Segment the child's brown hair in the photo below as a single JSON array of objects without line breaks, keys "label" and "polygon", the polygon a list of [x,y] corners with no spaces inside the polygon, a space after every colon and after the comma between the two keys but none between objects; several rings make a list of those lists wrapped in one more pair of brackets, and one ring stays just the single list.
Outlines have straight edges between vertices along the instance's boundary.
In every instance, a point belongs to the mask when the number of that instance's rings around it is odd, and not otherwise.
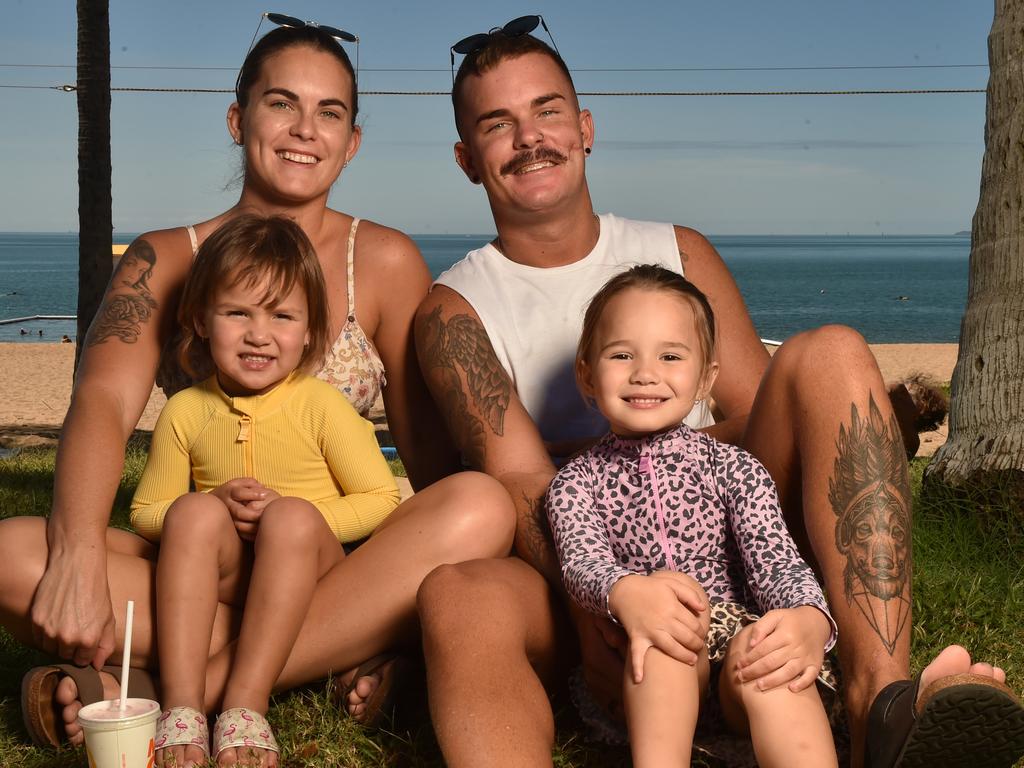
[{"label": "child's brown hair", "polygon": [[705,295],[681,274],[655,264],[640,264],[613,277],[591,298],[585,314],[574,367],[578,387],[583,390],[581,376],[585,366],[590,365],[597,328],[606,306],[613,297],[628,289],[663,291],[676,294],[689,303],[693,310],[703,362],[702,376],[706,375],[714,359],[715,345],[715,324],[713,311]]},{"label": "child's brown hair", "polygon": [[329,307],[323,275],[313,246],[301,228],[293,220],[280,216],[260,216],[248,214],[232,218],[212,233],[199,248],[178,307],[178,318],[182,336],[178,350],[178,359],[184,371],[194,378],[214,367],[207,343],[196,331],[195,321],[213,301],[216,290],[241,285],[252,287],[266,282],[266,292],[259,303],[271,307],[298,286],[306,294],[309,341],[300,359],[299,368],[310,372],[320,365],[329,345]]}]

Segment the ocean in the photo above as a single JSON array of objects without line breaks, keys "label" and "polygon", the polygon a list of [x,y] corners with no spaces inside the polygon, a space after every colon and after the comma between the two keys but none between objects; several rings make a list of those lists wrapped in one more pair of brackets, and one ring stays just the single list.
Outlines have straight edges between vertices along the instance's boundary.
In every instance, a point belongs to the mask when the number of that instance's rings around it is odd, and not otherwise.
[{"label": "ocean", "polygon": [[[761,338],[783,340],[795,333],[831,322],[852,326],[873,343],[918,342],[956,342],[966,300],[970,243],[968,235],[948,236],[714,236],[710,238],[733,273]],[[74,315],[76,311],[78,233],[0,233],[0,321],[36,315]],[[412,235],[435,277],[471,249],[491,240],[490,235]],[[75,338],[75,321],[49,320],[0,324],[0,341],[56,342],[65,334]],[[118,242],[129,242],[131,235],[118,236]]]}]

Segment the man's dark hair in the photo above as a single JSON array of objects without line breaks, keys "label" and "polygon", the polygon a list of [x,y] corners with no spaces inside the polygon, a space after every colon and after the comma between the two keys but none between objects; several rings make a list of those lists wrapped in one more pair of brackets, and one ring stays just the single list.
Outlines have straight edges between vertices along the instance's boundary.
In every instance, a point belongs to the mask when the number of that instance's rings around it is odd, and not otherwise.
[{"label": "man's dark hair", "polygon": [[559,68],[568,80],[575,102],[575,88],[569,69],[559,54],[548,44],[529,34],[513,36],[506,35],[499,31],[491,34],[488,43],[476,51],[465,56],[458,69],[451,92],[456,125],[462,138],[461,128],[459,123],[460,103],[465,81],[469,76],[479,76],[496,67],[504,61],[533,53],[537,53],[549,57]]}]

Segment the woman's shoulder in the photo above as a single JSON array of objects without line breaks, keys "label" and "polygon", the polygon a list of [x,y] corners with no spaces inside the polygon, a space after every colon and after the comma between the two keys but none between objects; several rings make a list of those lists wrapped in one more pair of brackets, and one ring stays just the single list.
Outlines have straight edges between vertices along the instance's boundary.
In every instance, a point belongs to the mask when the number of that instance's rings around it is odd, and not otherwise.
[{"label": "woman's shoulder", "polygon": [[405,268],[412,264],[423,264],[423,260],[417,245],[408,235],[396,229],[382,225],[374,221],[361,219],[358,226],[356,241],[357,256],[362,253],[370,254],[374,263],[374,269],[382,268]]}]

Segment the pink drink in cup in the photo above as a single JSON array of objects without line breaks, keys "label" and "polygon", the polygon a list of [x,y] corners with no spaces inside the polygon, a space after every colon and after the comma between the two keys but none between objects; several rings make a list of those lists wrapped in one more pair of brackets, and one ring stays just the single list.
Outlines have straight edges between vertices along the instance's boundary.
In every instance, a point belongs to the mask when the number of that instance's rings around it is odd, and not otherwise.
[{"label": "pink drink in cup", "polygon": [[153,768],[155,758],[155,737],[156,721],[160,714],[160,705],[156,701],[140,698],[127,698],[123,710],[118,699],[94,703],[83,707],[78,714],[78,721],[84,730],[89,768]]}]

